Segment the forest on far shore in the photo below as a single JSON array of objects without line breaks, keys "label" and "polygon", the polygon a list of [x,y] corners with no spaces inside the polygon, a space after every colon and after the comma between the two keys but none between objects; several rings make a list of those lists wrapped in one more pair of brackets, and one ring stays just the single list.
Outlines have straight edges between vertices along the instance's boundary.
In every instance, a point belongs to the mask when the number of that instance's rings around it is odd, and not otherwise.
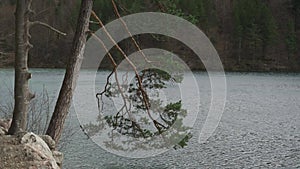
[{"label": "forest on far shore", "polygon": [[[146,0],[142,1],[138,0],[115,1],[122,16],[140,12],[163,12],[168,13],[182,17],[195,24],[208,36],[218,52],[226,71],[279,71],[300,72],[300,0]],[[80,1],[74,0],[42,0],[44,1],[33,0],[32,8],[35,12],[32,19],[44,22],[68,34],[65,36],[59,35],[43,27],[33,27],[31,30],[31,43],[34,47],[30,50],[29,59],[29,67],[57,68],[64,68],[71,50],[72,40],[75,32],[78,10],[79,12]],[[14,16],[16,0],[0,0],[0,68],[13,67],[14,63],[14,34],[15,20]],[[183,44],[178,41],[164,36],[140,35],[136,37],[141,48],[147,48],[151,47],[160,48],[171,51],[177,54],[194,70],[204,70],[204,66],[195,54]],[[110,0],[95,0],[93,9],[103,22],[107,23],[117,18],[114,13],[113,7]],[[121,42],[120,45],[128,54],[134,52],[134,46],[129,39]],[[101,66],[105,68],[111,68],[110,61],[104,61]],[[91,24],[90,29],[95,31],[100,28],[95,24]],[[115,58],[122,58],[120,54],[113,51]]]}]

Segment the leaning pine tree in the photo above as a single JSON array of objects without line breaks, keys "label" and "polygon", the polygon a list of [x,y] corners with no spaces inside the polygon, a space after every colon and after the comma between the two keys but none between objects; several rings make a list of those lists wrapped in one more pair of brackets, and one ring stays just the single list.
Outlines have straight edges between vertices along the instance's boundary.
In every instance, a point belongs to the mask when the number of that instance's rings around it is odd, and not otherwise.
[{"label": "leaning pine tree", "polygon": [[77,24],[76,32],[73,40],[72,49],[71,55],[70,55],[66,71],[63,82],[55,108],[54,112],[50,121],[46,134],[51,136],[56,142],[58,142],[62,133],[64,123],[68,113],[75,88],[81,65],[83,59],[83,55],[85,47],[89,25],[89,21],[92,9],[93,4],[93,0],[82,0],[80,10],[80,12]]}]

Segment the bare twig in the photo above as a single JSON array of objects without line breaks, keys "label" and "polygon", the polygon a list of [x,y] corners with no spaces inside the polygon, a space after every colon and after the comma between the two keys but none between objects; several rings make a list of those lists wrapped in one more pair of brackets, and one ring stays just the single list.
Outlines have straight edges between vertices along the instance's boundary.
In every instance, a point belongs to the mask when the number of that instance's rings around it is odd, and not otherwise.
[{"label": "bare twig", "polygon": [[68,35],[67,34],[63,32],[62,32],[55,28],[43,22],[37,21],[32,21],[34,22],[30,22],[29,25],[31,27],[35,25],[40,25],[50,29],[51,30],[55,32],[64,36]]},{"label": "bare twig", "polygon": [[162,13],[163,11],[165,13],[167,10],[165,6],[160,2],[159,1],[155,1],[158,5]]},{"label": "bare twig", "polygon": [[31,6],[32,4],[32,0],[29,0],[27,8],[27,12],[30,13],[35,14],[35,12],[36,11],[32,10]]},{"label": "bare twig", "polygon": [[99,24],[99,22],[91,21],[88,22],[91,24]]},{"label": "bare twig", "polygon": [[[108,77],[107,76],[107,81],[104,89],[105,90],[100,93],[97,93],[96,96],[98,100],[98,107],[100,110],[100,106],[99,101],[103,99],[102,98],[103,94],[107,91],[107,87],[109,82],[109,80],[113,73],[115,73],[114,74],[118,89],[120,91],[121,95],[121,96],[123,100],[124,105],[123,106],[119,111],[119,112],[123,110],[125,108],[126,111],[131,121],[134,123],[136,120],[132,114],[131,115],[130,109],[127,105],[127,100],[130,105],[130,102],[128,101],[128,97],[126,97],[122,89],[118,79],[117,70],[117,65],[112,55],[109,51],[105,44],[104,43],[99,37],[92,33],[92,36],[99,42],[100,42],[103,47],[108,55],[110,60],[112,63],[114,67],[112,71]],[[137,124],[136,126],[141,130],[140,126]],[[99,97],[100,94],[100,99]]]},{"label": "bare twig", "polygon": [[[125,59],[130,65],[133,69],[136,77],[138,81],[138,87],[141,92],[142,96],[142,101],[143,101],[146,108],[147,113],[149,117],[153,122],[155,127],[160,131],[160,128],[158,128],[158,125],[163,126],[163,125],[156,121],[152,116],[150,112],[150,106],[148,96],[142,85],[142,80],[138,73],[137,69],[133,62],[129,59],[127,55],[123,50],[116,42],[109,33],[100,19],[93,10],[91,13],[91,15],[98,21],[100,28],[101,26],[108,37],[111,41],[116,47]],[[99,37],[98,40],[103,46],[104,46],[106,51],[109,55],[110,59],[112,57],[109,53],[109,52],[104,43]],[[121,88],[119,83],[117,83],[117,85],[119,89]],[[129,116],[131,116],[131,112],[127,111]],[[136,44],[138,49],[140,49],[137,43]],[[124,95],[122,91],[121,90],[121,95]],[[127,28],[130,35],[132,36],[132,35]],[[127,106],[125,106],[125,107],[128,111]],[[124,100],[124,98],[126,96],[122,96]],[[130,117],[131,120],[134,117]],[[123,102],[126,103],[126,102],[127,101]],[[117,72],[116,70],[115,73]],[[134,122],[136,121],[131,121]],[[133,39],[134,41],[134,38]]]},{"label": "bare twig", "polygon": [[122,3],[122,1],[118,2],[118,5],[122,11],[123,11],[127,14],[130,14],[131,13],[130,10],[125,7]]},{"label": "bare twig", "polygon": [[145,91],[142,86],[142,81],[139,75],[138,74],[136,67],[128,57],[121,47],[120,47],[112,37],[105,27],[100,19],[95,13],[96,12],[92,11],[92,16],[98,21],[100,26],[104,28],[103,29],[106,34],[113,43],[121,53],[125,59],[130,65],[133,69],[137,78],[139,86],[140,91],[142,92],[143,100],[145,104],[146,109],[148,114],[152,121],[153,120],[154,120],[151,114],[150,113],[150,106],[148,101],[148,97]]},{"label": "bare twig", "polygon": [[124,21],[120,15],[116,5],[114,1],[115,0],[112,0],[112,2],[114,9],[115,13],[119,19],[122,23],[127,32],[130,36],[132,41],[137,49],[142,55],[147,63],[149,63],[154,62],[149,60],[148,59],[144,53],[141,49],[137,42],[134,38],[132,34],[129,30],[128,26],[127,25]]},{"label": "bare twig", "polygon": [[0,56],[3,55],[7,55],[9,53],[3,52],[0,51]]}]

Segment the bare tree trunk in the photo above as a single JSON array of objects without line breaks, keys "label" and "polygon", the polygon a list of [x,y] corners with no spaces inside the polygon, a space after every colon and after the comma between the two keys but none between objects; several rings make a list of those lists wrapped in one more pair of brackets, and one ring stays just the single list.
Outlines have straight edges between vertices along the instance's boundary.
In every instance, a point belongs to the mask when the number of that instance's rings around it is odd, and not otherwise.
[{"label": "bare tree trunk", "polygon": [[72,51],[71,55],[69,59],[64,79],[55,108],[54,112],[47,130],[46,134],[51,136],[57,143],[63,131],[63,126],[68,113],[75,88],[81,65],[83,59],[83,55],[85,47],[90,16],[92,10],[93,0],[82,0],[81,4],[80,13],[77,24],[75,35],[73,40]]},{"label": "bare tree trunk", "polygon": [[32,46],[29,42],[29,13],[28,8],[29,10],[30,1],[26,0],[18,0],[16,10],[15,33],[16,31],[15,40],[15,81],[14,94],[15,102],[13,116],[12,124],[9,130],[9,134],[14,134],[21,131],[25,130],[27,123],[27,117],[28,105],[30,101],[34,96],[34,95],[30,93],[29,89],[28,82],[32,75],[28,71],[28,65],[27,67],[28,59],[28,51]]}]

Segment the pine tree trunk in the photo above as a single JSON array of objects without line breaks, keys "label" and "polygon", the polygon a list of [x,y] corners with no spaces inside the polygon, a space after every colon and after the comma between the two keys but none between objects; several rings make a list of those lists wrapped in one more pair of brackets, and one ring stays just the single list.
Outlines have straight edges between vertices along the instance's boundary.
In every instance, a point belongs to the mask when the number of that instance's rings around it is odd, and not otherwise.
[{"label": "pine tree trunk", "polygon": [[80,13],[77,23],[77,27],[73,41],[71,55],[69,59],[65,75],[58,99],[56,103],[55,109],[48,127],[46,134],[51,136],[57,143],[63,131],[63,126],[69,110],[74,91],[76,86],[76,82],[78,77],[83,57],[89,24],[89,20],[93,4],[93,0],[82,0],[81,4]]},{"label": "pine tree trunk", "polygon": [[14,134],[18,132],[26,130],[27,121],[27,117],[28,107],[30,100],[35,96],[30,93],[29,89],[28,82],[32,75],[28,71],[28,52],[31,47],[29,40],[29,11],[27,11],[29,3],[29,0],[18,0],[15,15],[16,17],[15,24],[15,79],[14,96],[15,102],[13,116],[12,124],[9,130],[9,134]]}]

